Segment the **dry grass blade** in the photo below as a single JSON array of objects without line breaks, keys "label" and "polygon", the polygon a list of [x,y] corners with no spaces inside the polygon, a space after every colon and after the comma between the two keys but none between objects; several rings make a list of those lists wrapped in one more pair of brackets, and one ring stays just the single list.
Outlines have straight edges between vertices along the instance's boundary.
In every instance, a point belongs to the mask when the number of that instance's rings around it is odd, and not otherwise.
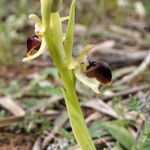
[{"label": "dry grass blade", "polygon": [[91,100],[86,102],[82,105],[84,106],[95,109],[96,110],[110,116],[114,118],[118,118],[118,116],[116,112],[108,105],[100,99],[93,99]]},{"label": "dry grass blade", "polygon": [[113,40],[110,40],[106,41],[95,46],[94,48],[95,50],[98,49],[109,49],[115,46],[116,42]]},{"label": "dry grass blade", "polygon": [[41,108],[46,109],[48,106],[58,102],[58,101],[63,100],[63,96],[61,95],[55,95],[50,98],[42,101],[37,104],[39,105],[35,105],[37,106],[31,108],[30,110],[34,111],[40,109]]},{"label": "dry grass blade", "polygon": [[9,117],[7,117],[0,119],[0,128],[12,125],[12,124],[17,122],[21,120],[25,115],[25,111],[14,101],[10,98],[12,97],[7,96],[5,97],[0,97],[0,106],[5,109],[7,110],[15,116]]},{"label": "dry grass blade", "polygon": [[146,84],[141,86],[135,87],[133,87],[126,90],[120,92],[114,93],[111,95],[107,96],[103,98],[104,101],[108,101],[114,97],[119,96],[124,96],[135,93],[139,91],[146,90],[150,89],[150,86]]},{"label": "dry grass blade", "polygon": [[99,112],[95,112],[93,113],[87,117],[85,121],[86,121],[87,124],[90,122],[97,120],[100,118],[101,118],[102,114],[99,113]]},{"label": "dry grass blade", "polygon": [[39,137],[38,137],[35,142],[33,146],[32,150],[41,150],[40,145],[41,145],[41,141]]},{"label": "dry grass blade", "polygon": [[1,128],[5,127],[10,126],[14,123],[16,123],[20,121],[23,117],[24,116],[20,116],[16,117],[17,116],[13,117],[15,116],[11,117],[6,117],[2,119],[0,119],[0,128]]},{"label": "dry grass blade", "polygon": [[115,82],[117,79],[123,77],[121,76],[125,76],[125,75],[130,73],[134,71],[136,67],[132,66],[128,66],[130,67],[126,67],[119,69],[117,69],[117,70],[113,72],[113,81]]},{"label": "dry grass blade", "polygon": [[103,48],[100,43],[100,45],[96,45],[92,50],[91,49],[90,56],[95,59],[94,60],[98,61],[102,61],[106,62],[112,66],[115,67],[123,67],[127,65],[132,65],[137,64],[143,61],[143,59],[147,56],[147,52],[142,50],[134,52],[132,52],[122,49],[117,49],[109,47]]},{"label": "dry grass blade", "polygon": [[122,79],[118,81],[115,83],[113,84],[118,85],[128,82],[129,82],[138,75],[145,70],[146,70],[150,63],[150,49],[144,60],[138,68],[136,69],[131,73],[126,76]]},{"label": "dry grass blade", "polygon": [[42,147],[41,145],[42,149],[43,149],[47,148],[46,147],[55,136],[56,133],[58,133],[59,128],[65,124],[65,123],[68,119],[68,117],[66,112],[62,112],[61,119],[59,122],[60,123],[55,124],[54,128],[52,129],[50,133],[46,136],[42,143]]},{"label": "dry grass blade", "polygon": [[5,97],[0,97],[0,106],[12,113],[14,116],[19,117],[23,117],[25,115],[25,111],[13,100],[12,101],[11,97],[7,96]]},{"label": "dry grass blade", "polygon": [[136,39],[139,40],[140,40],[140,33],[136,31],[133,31],[132,29],[132,31],[128,29],[123,28],[115,25],[110,25],[110,29],[115,32],[120,33],[125,36],[127,37],[131,37]]}]

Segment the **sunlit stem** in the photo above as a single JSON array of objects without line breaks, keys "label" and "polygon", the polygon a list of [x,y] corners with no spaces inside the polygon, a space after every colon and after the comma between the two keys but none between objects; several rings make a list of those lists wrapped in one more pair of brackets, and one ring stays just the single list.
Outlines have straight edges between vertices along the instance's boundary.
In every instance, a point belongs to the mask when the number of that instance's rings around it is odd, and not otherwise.
[{"label": "sunlit stem", "polygon": [[[61,78],[64,85],[62,89],[64,95],[68,113],[71,124],[72,129],[76,139],[79,145],[81,146],[82,150],[95,150],[95,147],[93,143],[84,120],[83,114],[76,94],[75,85],[75,75],[73,70],[69,69],[68,58],[70,58],[70,52],[72,52],[72,44],[70,44],[69,49],[69,54],[66,54],[66,48],[64,51],[63,41],[63,37],[61,24],[61,20],[59,15],[58,12],[50,12],[51,8],[52,0],[41,0],[41,7],[42,21],[45,28],[44,35],[48,48],[56,66],[58,69],[60,73]],[[67,42],[72,42],[72,40],[70,41],[66,40],[66,46],[68,45]]]}]

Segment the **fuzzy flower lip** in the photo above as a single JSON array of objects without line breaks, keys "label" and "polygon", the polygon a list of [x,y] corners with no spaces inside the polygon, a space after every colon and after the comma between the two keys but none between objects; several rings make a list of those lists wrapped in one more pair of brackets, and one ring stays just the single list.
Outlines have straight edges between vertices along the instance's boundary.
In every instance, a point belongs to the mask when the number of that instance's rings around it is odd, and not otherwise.
[{"label": "fuzzy flower lip", "polygon": [[98,81],[104,85],[109,86],[111,85],[112,81],[112,74],[110,69],[109,66],[102,62],[98,62],[92,61],[93,62],[89,62],[89,64],[86,68],[85,75],[86,73],[86,76],[90,78],[94,78],[98,80]]},{"label": "fuzzy flower lip", "polygon": [[100,87],[106,86],[110,86],[112,83],[112,75],[111,70],[108,65],[103,62],[89,61],[87,58],[89,51],[95,46],[93,45],[88,45],[83,48],[83,49],[76,58],[71,60],[69,67],[70,69],[74,69],[75,71],[75,75],[78,80],[91,89],[95,92],[95,93],[100,94],[101,89]]},{"label": "fuzzy flower lip", "polygon": [[[44,53],[45,50],[46,50],[46,42],[44,38],[42,38],[42,40],[41,40],[41,44],[38,45],[38,46],[36,46],[36,48],[39,48],[39,50],[34,54],[33,55],[29,55],[30,53],[32,53],[33,50],[36,50],[34,49],[35,47],[32,47],[32,49],[30,49],[30,51],[27,50],[29,52],[27,53],[28,54],[27,57],[24,58],[24,59],[21,61],[26,62],[32,60],[36,58],[39,56]],[[35,43],[36,43],[36,42]],[[38,42],[37,43],[38,43]],[[40,47],[40,48],[39,47]]]},{"label": "fuzzy flower lip", "polygon": [[39,39],[38,35],[34,35],[31,37],[27,38],[27,56],[31,56],[32,52],[35,50],[39,50],[39,49],[41,45],[41,41]]}]

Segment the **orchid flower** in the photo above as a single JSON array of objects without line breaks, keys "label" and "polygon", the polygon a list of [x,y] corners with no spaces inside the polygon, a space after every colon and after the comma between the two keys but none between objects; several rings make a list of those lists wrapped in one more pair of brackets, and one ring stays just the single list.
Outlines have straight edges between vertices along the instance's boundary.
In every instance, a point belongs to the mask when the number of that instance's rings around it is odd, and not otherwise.
[{"label": "orchid flower", "polygon": [[[89,61],[87,58],[88,52],[92,49],[93,45],[87,45],[79,54],[76,58],[72,58],[73,44],[73,40],[75,16],[75,12],[76,0],[72,0],[72,3],[70,8],[69,17],[60,17],[58,10],[62,1],[63,0],[40,0],[42,21],[41,21],[39,17],[34,14],[29,15],[29,19],[32,19],[35,23],[35,28],[34,35],[27,39],[27,56],[22,60],[25,62],[34,59],[42,54],[47,49],[48,49],[57,68],[59,72],[61,81],[62,81],[63,85],[61,88],[64,97],[71,126],[75,137],[82,150],[96,150],[93,142],[87,127],[85,123],[84,118],[78,99],[76,92],[76,79],[77,79],[97,93],[100,94],[99,88],[100,84],[107,86],[111,84],[111,79],[112,77],[110,68],[106,64],[102,62]],[[69,19],[66,31],[67,32],[63,33],[62,24],[61,22],[66,20]],[[34,54],[33,53],[34,51],[38,51]]]},{"label": "orchid flower", "polygon": [[[27,40],[27,57],[26,57],[21,61],[26,62],[32,60],[36,58],[45,52],[45,51],[47,47],[46,46],[46,42],[44,37],[43,34],[45,30],[44,26],[43,26],[42,22],[38,16],[34,14],[30,14],[29,17],[29,19],[33,20],[35,23],[35,28],[34,35],[32,37],[28,37]],[[69,16],[65,16],[67,17],[61,17],[61,20],[62,22],[69,19]],[[36,53],[32,55],[32,54],[34,51],[38,51]],[[65,33],[64,36],[65,38]]]},{"label": "orchid flower", "polygon": [[111,82],[112,76],[111,71],[108,65],[102,62],[98,62],[92,61],[91,62],[87,60],[87,56],[89,52],[93,47],[95,45],[87,45],[79,54],[76,59],[73,59],[70,64],[70,69],[74,69],[75,71],[75,75],[78,80],[88,87],[92,89],[95,93],[100,94],[100,85],[105,86],[110,86],[112,82],[112,80]]},{"label": "orchid flower", "polygon": [[[78,80],[93,90],[95,93],[100,94],[100,89],[99,91],[100,84],[107,86],[111,85],[111,72],[108,66],[101,62],[101,63],[92,62],[88,62],[86,58],[89,52],[93,47],[95,45],[87,45],[79,54],[76,59],[72,59],[70,62],[70,69],[74,69],[75,71],[75,75]],[[34,35],[33,36],[28,38],[27,41],[27,58],[26,56],[23,60],[23,62],[29,61],[36,58],[45,52],[46,48],[46,42],[43,36],[43,34],[45,30],[43,24],[42,26],[42,22],[38,16],[34,14],[30,14],[32,15],[29,15],[29,19],[33,20],[35,23],[35,28]],[[67,17],[61,17],[61,21],[65,21],[65,20],[69,19],[68,15]],[[36,53],[32,55],[32,54],[34,50],[38,50],[37,51]],[[108,71],[106,72],[108,73],[103,74],[104,70]],[[64,35],[64,41],[65,39],[65,33]],[[109,77],[105,77],[106,75],[108,76],[109,74]],[[89,72],[93,72],[89,74]],[[95,67],[96,71],[94,69]],[[92,75],[95,74],[95,76]]]},{"label": "orchid flower", "polygon": [[[42,54],[46,49],[46,44],[45,40],[43,36],[44,30],[45,30],[43,24],[42,26],[42,22],[38,16],[34,14],[30,14],[32,15],[29,15],[29,19],[33,20],[35,23],[35,28],[34,35],[31,37],[27,38],[27,57],[25,57],[22,61],[24,62],[29,61],[33,59],[34,59]],[[37,51],[36,53],[32,55],[32,53],[34,50],[38,50]]]}]

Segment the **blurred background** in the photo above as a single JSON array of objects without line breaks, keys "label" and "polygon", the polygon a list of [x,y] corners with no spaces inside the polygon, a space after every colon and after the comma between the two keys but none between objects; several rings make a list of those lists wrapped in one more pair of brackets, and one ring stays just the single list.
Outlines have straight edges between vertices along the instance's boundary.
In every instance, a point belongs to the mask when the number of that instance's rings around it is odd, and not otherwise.
[{"label": "blurred background", "polygon": [[[80,83],[77,83],[77,91],[92,137],[96,144],[98,150],[105,148],[116,150],[129,150],[132,143],[137,143],[138,150],[149,150],[150,130],[149,118],[150,104],[150,94],[149,90],[150,76],[149,66],[150,62],[150,0],[77,0],[76,19],[74,33],[74,57],[86,44],[96,44],[91,56],[93,60],[102,61],[106,63],[111,67],[113,75],[113,83],[111,87],[104,88],[100,96],[96,95]],[[55,150],[75,149],[76,143],[72,134],[65,107],[62,94],[59,88],[61,84],[59,79],[59,75],[48,52],[44,54],[36,59],[26,63],[21,61],[26,55],[26,39],[34,34],[34,23],[27,18],[29,14],[34,13],[40,16],[40,0],[0,0],[0,130],[1,134],[0,139],[0,149],[17,149],[18,147],[24,150],[28,150],[36,147],[36,143],[41,144],[41,149]],[[61,16],[68,16],[71,0],[64,0],[60,12]],[[108,123],[112,121],[113,130],[111,127],[104,128],[101,124],[102,121]],[[67,20],[63,24],[64,32],[67,25]],[[117,127],[118,132],[112,132]],[[121,124],[118,128],[116,125]],[[145,137],[145,131],[147,134]]]},{"label": "blurred background", "polygon": [[[140,0],[111,0],[113,1],[99,0],[95,1],[89,0],[80,0],[77,2],[76,21],[77,27],[76,25],[75,34],[80,34],[76,42],[81,42],[82,45],[89,42],[92,43],[98,43],[103,42],[104,38],[108,40],[111,39],[118,41],[115,39],[108,33],[116,32],[113,30],[117,30],[117,26],[124,27],[124,29],[128,29],[132,31],[131,29],[140,31],[139,36],[143,36],[142,37],[145,42],[148,38],[148,35],[145,36],[148,30],[145,29],[149,26],[149,18],[150,12],[149,14],[150,5],[148,0],[138,1]],[[17,64],[26,54],[25,49],[26,51],[26,38],[32,35],[34,30],[34,23],[28,20],[28,15],[32,13],[37,13],[40,17],[40,4],[38,0],[29,1],[25,0],[16,1],[14,0],[9,1],[4,1],[0,0],[0,20],[1,24],[0,31],[1,47],[0,48],[0,60],[1,65],[5,65],[8,66],[13,64]],[[71,1],[69,0],[64,1],[60,11],[63,16],[67,16],[69,12],[69,8]],[[98,38],[93,40],[89,38]],[[129,41],[134,43],[136,45],[135,41]],[[106,30],[104,34],[102,30]],[[86,35],[88,38],[85,38]],[[80,33],[80,29],[82,32]],[[84,32],[84,34],[81,33]]]}]

